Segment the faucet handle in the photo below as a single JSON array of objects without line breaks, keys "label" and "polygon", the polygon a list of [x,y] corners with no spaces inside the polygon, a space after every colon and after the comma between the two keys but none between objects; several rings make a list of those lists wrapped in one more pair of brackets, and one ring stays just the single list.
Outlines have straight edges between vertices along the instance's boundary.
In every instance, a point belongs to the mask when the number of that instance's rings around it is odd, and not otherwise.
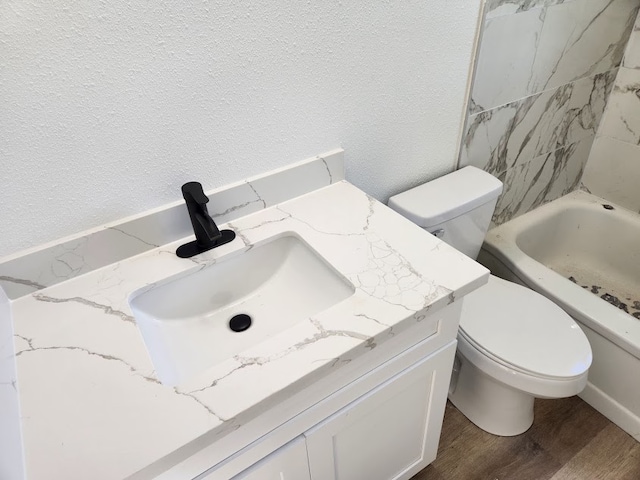
[{"label": "faucet handle", "polygon": [[201,205],[203,205],[210,201],[209,199],[204,193],[201,183],[197,182],[188,182],[183,185],[181,189],[184,198],[187,202],[191,200]]}]

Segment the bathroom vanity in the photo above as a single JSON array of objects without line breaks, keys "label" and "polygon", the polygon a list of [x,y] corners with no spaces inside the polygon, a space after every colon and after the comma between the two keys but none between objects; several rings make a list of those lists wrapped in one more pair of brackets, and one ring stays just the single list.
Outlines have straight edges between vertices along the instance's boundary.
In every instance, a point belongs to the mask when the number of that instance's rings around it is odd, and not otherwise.
[{"label": "bathroom vanity", "polygon": [[[13,285],[2,283],[6,297],[0,304],[0,340],[4,353],[0,382],[11,387],[0,390],[3,443],[20,441],[25,470],[1,456],[0,472],[17,472],[29,480],[60,478],[192,480],[196,479],[408,479],[435,458],[456,345],[456,335],[463,296],[485,283],[489,271],[344,181],[341,150],[208,193],[216,223],[235,232],[236,240],[192,258],[180,258],[174,253],[188,234],[188,218],[181,202],[1,261],[0,276],[23,280]],[[233,332],[212,324],[219,312],[221,318],[249,312],[255,321],[247,331]],[[82,266],[65,278],[47,276],[70,251],[82,259]],[[270,292],[258,301],[248,303],[260,291]]]},{"label": "bathroom vanity", "polygon": [[[435,459],[455,346],[455,330],[451,328],[459,314],[457,306],[452,305],[439,312],[427,317],[416,327],[381,346],[379,352],[363,355],[346,366],[342,372],[331,374],[246,425],[246,431],[267,431],[274,422],[283,424],[213,467],[231,438],[221,440],[186,460],[181,467],[213,466],[201,479],[281,479],[378,478],[382,479],[409,478]],[[158,478],[181,478],[170,471]],[[413,346],[416,338],[425,338]],[[238,447],[228,446],[230,452]],[[336,387],[346,383],[335,392]]]}]

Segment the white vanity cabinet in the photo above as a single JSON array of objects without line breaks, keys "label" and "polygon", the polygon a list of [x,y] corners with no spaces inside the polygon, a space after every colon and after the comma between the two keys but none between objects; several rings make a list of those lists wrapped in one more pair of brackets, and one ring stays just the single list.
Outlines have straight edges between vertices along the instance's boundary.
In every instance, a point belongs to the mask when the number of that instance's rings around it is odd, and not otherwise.
[{"label": "white vanity cabinet", "polygon": [[[214,443],[154,479],[165,480],[408,480],[435,459],[457,343],[456,337],[462,302],[455,302],[418,320],[416,324],[357,358],[336,372],[321,379],[280,402],[250,423],[231,433],[221,442]],[[225,442],[245,440],[250,427],[255,429],[255,440],[238,448]]]},{"label": "white vanity cabinet", "polygon": [[[435,459],[456,343],[451,342],[437,352],[421,359],[376,386],[288,443],[232,478],[236,480],[392,480],[409,479]],[[221,470],[215,470],[199,480],[217,480],[226,478]]]},{"label": "white vanity cabinet", "polygon": [[436,355],[428,357],[393,377],[305,433],[311,480],[396,480],[409,478],[433,461],[436,456],[446,398],[440,392],[448,386],[451,364],[455,350],[454,343]]}]

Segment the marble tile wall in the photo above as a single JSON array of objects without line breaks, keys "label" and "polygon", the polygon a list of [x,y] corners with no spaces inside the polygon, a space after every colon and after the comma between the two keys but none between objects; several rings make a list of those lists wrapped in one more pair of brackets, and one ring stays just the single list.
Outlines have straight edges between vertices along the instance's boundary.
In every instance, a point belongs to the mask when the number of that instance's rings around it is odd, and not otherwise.
[{"label": "marble tile wall", "polygon": [[473,165],[488,171],[505,182],[505,190],[498,202],[493,222],[497,225],[570,191],[578,186],[629,38],[640,4],[640,0],[487,0],[483,27],[465,132],[460,155],[460,166]]},{"label": "marble tile wall", "polygon": [[587,164],[582,181],[583,188],[622,206],[640,213],[640,16],[636,22],[625,53],[622,65],[619,71]]}]

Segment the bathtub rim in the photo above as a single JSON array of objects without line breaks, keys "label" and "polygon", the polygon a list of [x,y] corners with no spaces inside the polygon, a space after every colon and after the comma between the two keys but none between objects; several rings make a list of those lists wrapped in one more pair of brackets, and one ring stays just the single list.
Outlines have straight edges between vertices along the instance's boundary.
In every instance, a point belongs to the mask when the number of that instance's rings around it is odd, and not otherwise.
[{"label": "bathtub rim", "polygon": [[[602,203],[614,205],[617,215],[638,215],[609,201],[583,191],[575,191],[505,223],[489,231],[483,244],[481,257],[488,254],[496,261],[502,263],[522,284],[552,299],[573,317],[581,319],[587,326],[621,347],[636,358],[640,358],[640,321],[591,293],[524,253],[517,245],[517,237],[523,230],[531,225],[539,223],[572,205],[582,207],[591,205],[594,210],[601,208]],[[601,323],[598,318],[608,318],[608,324]],[[557,296],[556,291],[564,291],[562,296]],[[494,271],[499,276],[504,276],[498,271]],[[490,258],[487,263],[492,263]]]}]

